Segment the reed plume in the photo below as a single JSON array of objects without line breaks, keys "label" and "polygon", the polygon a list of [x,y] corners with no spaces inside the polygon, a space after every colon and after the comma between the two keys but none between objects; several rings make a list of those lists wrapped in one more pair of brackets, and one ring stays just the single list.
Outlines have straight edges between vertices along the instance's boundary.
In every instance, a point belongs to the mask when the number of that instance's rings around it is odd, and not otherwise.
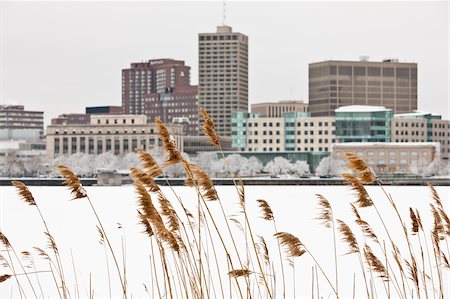
[{"label": "reed plume", "polygon": [[200,189],[203,197],[208,200],[214,201],[219,199],[217,192],[213,183],[207,172],[200,167],[194,164],[189,163],[183,160],[183,163],[187,176],[185,183],[188,186],[193,187],[198,186]]},{"label": "reed plume", "polygon": [[164,124],[160,119],[156,119],[155,121],[158,131],[158,133],[159,137],[163,144],[163,147],[168,156],[166,163],[170,165],[175,164],[182,161],[182,157],[176,146],[175,140],[174,139],[167,128]]},{"label": "reed plume", "polygon": [[154,235],[154,232],[147,218],[141,211],[137,210],[140,222],[144,227],[144,233],[146,233],[148,237],[150,237]]},{"label": "reed plume", "polygon": [[159,239],[165,241],[175,252],[179,252],[179,246],[176,239],[172,233],[166,228],[162,219],[160,215],[154,206],[151,199],[150,195],[145,188],[140,182],[135,182],[136,193],[137,192],[139,196],[139,204],[143,211],[145,216],[152,225]]},{"label": "reed plume", "polygon": [[162,175],[162,172],[158,164],[151,154],[147,152],[142,149],[136,149],[136,151],[142,164],[141,163],[142,168],[146,169],[148,174],[153,178],[157,177]]},{"label": "reed plume", "polygon": [[209,139],[212,144],[218,147],[220,147],[220,139],[215,129],[213,120],[211,118],[203,107],[200,107],[200,114],[201,116],[204,120],[202,127],[204,134],[208,136]]},{"label": "reed plume", "polygon": [[287,253],[289,257],[299,257],[303,255],[306,251],[304,248],[304,246],[298,238],[291,234],[286,232],[278,232],[273,235],[280,241],[280,242],[282,246],[284,246]]},{"label": "reed plume", "polygon": [[323,196],[319,194],[316,194],[316,196],[319,200],[320,210],[319,216],[315,219],[321,220],[323,225],[327,228],[331,228],[331,227],[333,223],[333,216],[331,206],[328,200]]},{"label": "reed plume", "polygon": [[270,266],[270,259],[269,250],[267,246],[267,244],[263,236],[259,236],[259,247],[258,245],[260,255],[262,256],[264,261],[267,266]]},{"label": "reed plume", "polygon": [[354,214],[356,219],[355,222],[359,226],[365,237],[366,237],[379,244],[378,238],[376,234],[374,232],[371,227],[366,221],[362,219],[358,211],[354,205],[352,204],[350,204],[352,208],[353,214]]},{"label": "reed plume", "polygon": [[159,186],[156,183],[152,175],[139,169],[135,168],[130,168],[130,173],[131,175],[135,181],[137,180],[141,182],[144,186],[148,188],[150,192],[159,192],[160,190]]},{"label": "reed plume", "polygon": [[337,221],[338,225],[338,228],[342,235],[342,240],[347,244],[349,248],[349,252],[345,253],[347,254],[358,253],[359,251],[359,246],[357,240],[349,226],[344,222],[343,221],[338,219]]},{"label": "reed plume", "polygon": [[376,179],[375,175],[373,173],[363,159],[352,153],[347,153],[344,153],[348,163],[348,167],[354,171],[358,176],[359,181],[364,184],[369,184],[373,183]]},{"label": "reed plume", "polygon": [[65,185],[71,190],[71,193],[73,197],[72,199],[76,199],[83,198],[87,197],[87,193],[85,189],[83,187],[79,179],[74,173],[71,169],[66,166],[62,165],[57,165],[56,167],[58,168],[60,173],[65,179],[63,183]]},{"label": "reed plume", "polygon": [[368,207],[373,205],[373,202],[366,190],[362,184],[357,178],[350,174],[346,173],[345,172],[342,176],[344,180],[350,187],[353,190],[357,197],[357,201],[356,202],[359,206],[360,207]]},{"label": "reed plume", "polygon": [[261,210],[262,218],[269,221],[274,219],[273,211],[267,201],[262,199],[258,199],[257,201],[258,205]]},{"label": "reed plume", "polygon": [[413,234],[417,234],[419,230],[419,220],[414,211],[410,206],[409,211],[410,211],[411,227],[412,225],[411,230]]},{"label": "reed plume", "polygon": [[228,273],[229,276],[234,278],[241,277],[245,277],[249,276],[252,272],[250,270],[243,268],[245,269],[238,269],[230,271]]},{"label": "reed plume", "polygon": [[27,203],[30,205],[36,205],[35,199],[34,198],[32,194],[29,190],[27,186],[23,183],[19,181],[11,181],[12,184],[18,191],[19,196]]},{"label": "reed plume", "polygon": [[161,212],[161,214],[167,218],[169,223],[169,227],[172,232],[174,231],[178,231],[180,227],[180,225],[178,216],[176,212],[167,198],[160,192],[157,196],[158,200],[160,204]]},{"label": "reed plume", "polygon": [[2,275],[0,275],[0,283],[1,283],[7,280],[12,277],[12,275],[6,274]]},{"label": "reed plume", "polygon": [[386,268],[385,267],[381,261],[375,256],[370,247],[367,243],[366,245],[365,243],[364,254],[366,261],[369,266],[374,272],[378,273],[379,277],[380,277],[384,280],[388,280],[389,279]]}]

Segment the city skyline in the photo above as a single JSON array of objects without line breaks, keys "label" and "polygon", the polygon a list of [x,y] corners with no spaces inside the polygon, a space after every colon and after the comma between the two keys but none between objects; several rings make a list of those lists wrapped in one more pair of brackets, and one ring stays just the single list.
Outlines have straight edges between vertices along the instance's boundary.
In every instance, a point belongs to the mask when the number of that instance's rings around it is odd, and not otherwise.
[{"label": "city skyline", "polygon": [[[24,105],[33,110],[44,110],[46,122],[60,114],[83,112],[85,106],[116,105],[121,104],[121,70],[133,62],[164,58],[184,60],[191,68],[192,85],[198,85],[198,33],[213,32],[222,21],[222,2],[182,3],[141,2],[124,4],[119,2],[99,3],[24,3],[2,2],[2,102],[8,103],[12,101]],[[449,116],[448,89],[448,4],[444,2],[423,3],[417,2],[384,3],[298,2],[276,4],[271,2],[255,3],[228,2],[226,24],[249,37],[249,104],[290,99],[308,100],[308,64],[326,59],[343,60],[358,60],[361,55],[368,55],[371,61],[380,61],[384,58],[397,58],[402,62],[418,62],[418,109]],[[171,26],[174,17],[181,26]],[[257,7],[257,14],[247,15]]]}]

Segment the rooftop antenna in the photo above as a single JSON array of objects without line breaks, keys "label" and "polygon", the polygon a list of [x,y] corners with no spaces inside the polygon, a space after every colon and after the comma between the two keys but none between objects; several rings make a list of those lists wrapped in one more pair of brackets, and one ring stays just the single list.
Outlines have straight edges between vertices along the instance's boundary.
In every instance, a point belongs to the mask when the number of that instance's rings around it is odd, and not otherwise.
[{"label": "rooftop antenna", "polygon": [[226,3],[227,2],[223,1],[223,14],[222,18],[223,17],[222,21],[222,25],[225,26],[226,16]]}]

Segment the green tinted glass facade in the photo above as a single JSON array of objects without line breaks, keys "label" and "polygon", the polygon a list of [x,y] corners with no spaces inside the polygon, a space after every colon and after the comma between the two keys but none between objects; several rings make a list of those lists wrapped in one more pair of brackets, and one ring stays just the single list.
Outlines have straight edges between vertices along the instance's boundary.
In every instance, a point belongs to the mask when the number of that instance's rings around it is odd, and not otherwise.
[{"label": "green tinted glass facade", "polygon": [[232,112],[232,147],[240,149],[244,149],[246,146],[246,139],[247,119],[250,118],[257,118],[258,116],[257,114],[244,112]]},{"label": "green tinted glass facade", "polygon": [[392,110],[384,110],[382,111],[341,111],[343,112],[336,111],[336,137],[339,142],[391,142],[391,119],[393,115]]}]

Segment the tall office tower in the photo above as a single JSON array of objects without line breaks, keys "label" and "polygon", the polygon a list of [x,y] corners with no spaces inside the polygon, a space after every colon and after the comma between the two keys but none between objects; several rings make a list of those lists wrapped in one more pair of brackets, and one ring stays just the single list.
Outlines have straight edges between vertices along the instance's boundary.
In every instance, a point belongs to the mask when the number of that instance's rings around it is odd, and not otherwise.
[{"label": "tall office tower", "polygon": [[285,101],[271,102],[252,104],[251,107],[251,113],[259,114],[260,117],[282,117],[284,112],[308,112],[308,104],[300,100],[287,100]]},{"label": "tall office tower", "polygon": [[187,124],[185,134],[192,135],[198,135],[199,119],[198,95],[197,86],[190,85],[190,67],[185,65],[184,61],[180,61],[171,59],[158,59],[140,63],[132,63],[130,69],[122,69],[122,113],[127,114],[139,114],[148,115],[148,123],[153,123],[157,117],[167,124],[177,122],[181,119]]},{"label": "tall office tower", "polygon": [[407,113],[412,112],[417,109],[417,63],[401,63],[396,59],[388,59],[381,62],[373,62],[367,61],[367,57],[361,57],[361,61],[326,61],[309,64],[309,110],[312,116],[323,116],[334,115],[334,110],[342,106],[355,105],[383,106],[389,109],[392,109],[394,113]]},{"label": "tall office tower", "polygon": [[248,37],[244,34],[233,32],[231,27],[227,26],[218,26],[216,33],[199,33],[199,105],[205,108],[214,121],[217,133],[221,136],[231,136],[231,115],[233,111],[237,111],[248,112]]}]

